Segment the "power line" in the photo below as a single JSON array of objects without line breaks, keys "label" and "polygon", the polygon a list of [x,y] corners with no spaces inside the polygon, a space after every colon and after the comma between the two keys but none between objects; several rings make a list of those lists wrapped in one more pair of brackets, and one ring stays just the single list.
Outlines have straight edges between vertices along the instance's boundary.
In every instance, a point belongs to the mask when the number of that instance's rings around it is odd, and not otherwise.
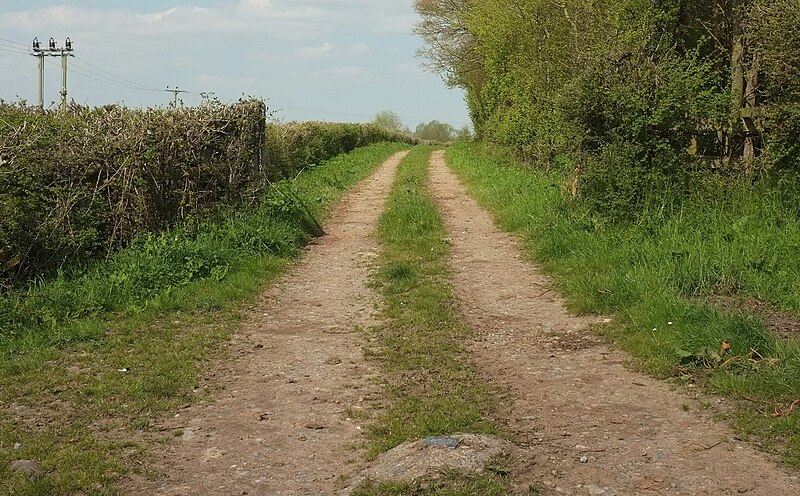
[{"label": "power line", "polygon": [[140,91],[153,92],[160,92],[164,90],[157,90],[139,87],[122,83],[116,82],[107,78],[103,78],[101,77],[77,68],[70,68],[69,71],[74,74],[78,75],[85,78],[109,85],[121,88]]},{"label": "power line", "polygon": [[[132,90],[155,92],[161,92],[164,90],[149,89],[118,82],[95,73],[90,72],[80,68],[72,67],[68,69],[71,74],[80,76],[84,78],[109,85]],[[58,66],[55,62],[51,60],[46,61],[51,65]]]},{"label": "power line", "polygon": [[146,85],[135,82],[112,73],[99,67],[84,59],[79,57],[74,57],[79,61],[102,73],[107,75],[114,79],[116,79],[128,84],[146,89],[153,91],[163,91],[163,90]]},{"label": "power line", "polygon": [[24,43],[12,40],[7,39],[0,37],[0,41],[2,41],[13,44],[22,46],[28,48],[31,46],[27,43]]},{"label": "power line", "polygon": [[107,84],[121,87],[129,89],[133,89],[143,91],[164,91],[161,90],[133,83],[124,82],[110,78],[89,69],[82,67],[73,67],[71,70],[85,77],[94,79]]},{"label": "power line", "polygon": [[17,53],[24,54],[30,53],[26,50],[24,50],[15,46],[0,42],[0,46],[8,50],[6,51],[13,51]]},{"label": "power line", "polygon": [[0,51],[20,55],[28,55],[28,53],[24,51],[20,51],[7,48],[2,45],[0,45]]}]

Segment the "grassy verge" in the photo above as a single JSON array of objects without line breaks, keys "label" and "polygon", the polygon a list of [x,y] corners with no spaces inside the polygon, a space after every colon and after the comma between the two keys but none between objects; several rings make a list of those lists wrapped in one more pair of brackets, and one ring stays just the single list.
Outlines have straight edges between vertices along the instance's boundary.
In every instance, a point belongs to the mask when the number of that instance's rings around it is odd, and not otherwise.
[{"label": "grassy verge", "polygon": [[[152,442],[172,437],[173,431],[159,432],[153,425],[189,404],[208,399],[208,389],[202,380],[202,371],[211,359],[222,355],[226,341],[235,329],[241,304],[279,274],[313,233],[316,223],[344,191],[369,174],[381,162],[404,145],[381,144],[360,149],[319,166],[290,181],[276,184],[262,206],[220,213],[205,221],[144,238],[106,261],[16,294],[0,295],[0,495],[117,494],[116,480],[141,462]],[[41,474],[31,479],[8,470],[10,460],[33,459],[41,464]]]},{"label": "grassy verge", "polygon": [[[490,419],[498,404],[497,397],[472,364],[467,347],[472,332],[463,320],[449,280],[450,275],[447,260],[448,247],[440,217],[427,189],[427,160],[433,148],[417,147],[402,163],[379,227],[382,250],[375,279],[384,296],[383,323],[371,332],[367,355],[379,364],[383,372],[390,405],[368,431],[370,455],[375,455],[407,441],[427,436],[462,433],[496,433],[496,428]],[[393,483],[363,486],[355,494],[474,494],[467,489],[481,487],[481,494],[503,494],[504,480],[490,475],[476,479],[457,475],[428,487]]]},{"label": "grassy verge", "polygon": [[[658,376],[702,384],[708,391],[737,400],[738,408],[729,417],[738,430],[769,451],[779,452],[788,465],[800,466],[800,411],[791,413],[790,405],[800,398],[800,344],[794,339],[779,339],[767,329],[761,318],[745,310],[724,311],[717,304],[721,298],[759,301],[797,321],[800,306],[800,224],[796,205],[787,205],[778,195],[752,187],[720,192],[715,199],[697,199],[672,216],[653,209],[637,224],[605,225],[564,194],[563,177],[523,168],[477,144],[451,146],[447,153],[449,161],[475,197],[494,214],[503,229],[521,234],[531,254],[555,279],[574,312],[612,314],[617,318],[601,331],[633,355],[642,369]],[[719,350],[725,339],[732,347],[720,357]]]}]

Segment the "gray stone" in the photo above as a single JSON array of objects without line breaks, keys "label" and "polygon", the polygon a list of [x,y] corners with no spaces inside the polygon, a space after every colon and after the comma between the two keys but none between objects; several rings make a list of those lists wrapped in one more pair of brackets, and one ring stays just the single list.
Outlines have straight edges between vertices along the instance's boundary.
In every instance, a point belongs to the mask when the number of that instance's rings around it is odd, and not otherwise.
[{"label": "gray stone", "polygon": [[18,460],[12,461],[9,465],[9,469],[12,471],[30,476],[37,475],[41,470],[41,466],[37,461],[31,460]]},{"label": "gray stone", "polygon": [[443,442],[430,443],[423,439],[404,443],[378,457],[370,467],[361,472],[341,494],[348,496],[357,485],[365,480],[372,480],[378,482],[388,481],[411,482],[426,479],[434,479],[440,477],[442,473],[451,470],[467,474],[481,474],[492,459],[511,453],[515,447],[506,441],[492,436],[472,434],[455,434],[448,437],[459,441],[454,448]]}]

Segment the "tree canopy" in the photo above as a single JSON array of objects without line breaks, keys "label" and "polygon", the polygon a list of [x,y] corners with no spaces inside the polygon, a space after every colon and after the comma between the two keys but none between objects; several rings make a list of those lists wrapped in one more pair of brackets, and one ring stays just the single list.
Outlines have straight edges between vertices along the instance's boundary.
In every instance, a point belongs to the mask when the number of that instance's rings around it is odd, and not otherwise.
[{"label": "tree canopy", "polygon": [[638,205],[651,185],[680,189],[712,156],[728,173],[752,172],[756,166],[765,171],[800,170],[800,148],[795,137],[800,133],[800,61],[796,47],[800,45],[800,0],[711,0],[593,0],[417,0],[416,7],[422,19],[415,30],[427,44],[421,52],[429,69],[441,75],[448,84],[464,88],[476,136],[511,148],[521,159],[547,167],[563,163],[581,167],[583,192],[599,205],[617,204],[622,212]]},{"label": "tree canopy", "polygon": [[408,129],[404,125],[399,115],[394,112],[388,110],[384,110],[377,113],[373,121],[374,124],[386,130],[396,132],[408,132]]}]

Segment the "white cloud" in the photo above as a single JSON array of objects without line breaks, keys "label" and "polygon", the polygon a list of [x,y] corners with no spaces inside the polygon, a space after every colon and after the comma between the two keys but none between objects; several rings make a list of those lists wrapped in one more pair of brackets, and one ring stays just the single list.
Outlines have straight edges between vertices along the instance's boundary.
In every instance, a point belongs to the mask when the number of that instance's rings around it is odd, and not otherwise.
[{"label": "white cloud", "polygon": [[418,62],[408,62],[396,65],[393,69],[393,73],[399,75],[403,76],[416,75],[414,76],[423,74],[422,68],[420,66]]},{"label": "white cloud", "polygon": [[294,55],[300,57],[310,59],[331,57],[334,47],[330,43],[326,42],[316,46],[308,46],[299,48],[294,51]]},{"label": "white cloud", "polygon": [[333,82],[338,83],[372,83],[385,81],[386,79],[378,75],[371,69],[358,66],[341,66],[309,73],[310,77],[318,83],[329,83]]},{"label": "white cloud", "polygon": [[364,54],[368,53],[372,50],[369,45],[365,43],[357,43],[351,44],[348,48],[348,52],[352,54]]}]

